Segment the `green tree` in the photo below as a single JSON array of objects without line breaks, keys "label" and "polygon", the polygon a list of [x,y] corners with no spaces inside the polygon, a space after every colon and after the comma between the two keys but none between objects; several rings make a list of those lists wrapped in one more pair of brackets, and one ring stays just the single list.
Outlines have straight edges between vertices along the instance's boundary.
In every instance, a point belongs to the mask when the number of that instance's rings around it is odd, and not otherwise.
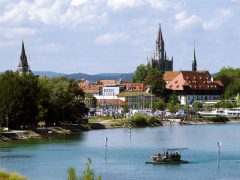
[{"label": "green tree", "polygon": [[161,99],[159,99],[159,100],[155,102],[155,108],[158,110],[164,111],[166,108],[166,103]]},{"label": "green tree", "polygon": [[0,82],[1,86],[0,87],[0,120],[2,124],[6,125],[6,119],[8,119],[8,126],[13,129],[28,128],[35,127],[37,123],[38,112],[38,108],[39,94],[40,90],[38,84],[38,79],[32,73],[24,74],[20,74],[17,72],[7,71],[0,75]]},{"label": "green tree", "polygon": [[41,85],[43,89],[46,89],[47,95],[48,99],[47,99],[43,97],[42,102],[45,102],[41,105],[48,109],[47,120],[48,124],[57,123],[61,121],[70,122],[76,121],[77,119],[81,119],[83,115],[87,114],[88,110],[89,109],[85,106],[84,99],[84,92],[78,86],[76,82],[76,81],[62,77],[60,78],[56,78],[46,79],[42,80]]},{"label": "green tree", "polygon": [[162,95],[163,95],[165,88],[165,82],[162,78],[162,74],[158,69],[154,68],[148,66],[147,68],[148,72],[147,70],[147,75],[144,80],[144,82],[146,85],[150,85],[151,91],[151,93],[158,97]]},{"label": "green tree", "polygon": [[136,70],[132,78],[132,82],[137,83],[143,83],[147,75],[147,69],[146,65],[142,64],[138,66],[137,66]]},{"label": "green tree", "polygon": [[240,80],[238,81],[234,81],[228,85],[225,89],[225,90],[224,94],[225,98],[236,98],[237,95],[240,91]]},{"label": "green tree", "polygon": [[150,85],[151,91],[151,93],[155,95],[156,96],[163,96],[165,88],[165,82],[162,78],[162,74],[157,68],[153,68],[149,65],[144,65],[142,64],[137,67],[137,68],[132,79],[133,82],[136,83],[143,83],[146,85]]},{"label": "green tree", "polygon": [[175,91],[174,90],[173,94],[170,95],[168,102],[171,103],[175,104],[179,104],[180,102],[177,96]]},{"label": "green tree", "polygon": [[193,106],[194,109],[198,111],[199,110],[202,108],[203,108],[203,104],[201,102],[197,101],[195,101],[192,106]]}]

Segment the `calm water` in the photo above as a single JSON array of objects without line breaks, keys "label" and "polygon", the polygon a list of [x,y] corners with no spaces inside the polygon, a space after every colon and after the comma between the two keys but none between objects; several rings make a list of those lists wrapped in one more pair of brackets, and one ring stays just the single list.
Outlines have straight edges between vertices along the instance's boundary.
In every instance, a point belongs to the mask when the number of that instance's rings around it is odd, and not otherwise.
[{"label": "calm water", "polygon": [[[133,180],[144,179],[182,179],[186,180],[203,179],[240,179],[240,125],[203,125],[199,126],[179,126],[132,129],[131,138],[128,129],[113,129],[89,131],[73,137],[57,138],[53,138],[45,140],[39,140],[23,142],[5,143],[0,143],[0,168],[12,171],[16,171],[34,180],[42,180],[46,179],[53,180],[64,180],[67,176],[67,169],[74,166],[79,174],[84,170],[87,156],[92,159],[96,174],[101,174],[103,178],[109,180],[113,179],[118,180],[129,179]],[[190,161],[190,164],[174,165],[157,165],[145,164],[145,161],[149,161],[152,152],[157,152],[162,146],[171,147],[188,147],[188,150],[183,152],[183,159]],[[218,150],[217,143],[219,140],[222,142],[220,163],[218,168]],[[105,137],[108,137],[108,148],[104,148],[105,142]]]}]

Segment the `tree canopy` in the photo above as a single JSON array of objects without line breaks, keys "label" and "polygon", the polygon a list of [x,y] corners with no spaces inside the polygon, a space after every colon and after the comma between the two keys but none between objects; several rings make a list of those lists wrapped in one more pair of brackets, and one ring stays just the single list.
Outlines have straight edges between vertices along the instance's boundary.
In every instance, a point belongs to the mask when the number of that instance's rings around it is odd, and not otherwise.
[{"label": "tree canopy", "polygon": [[84,92],[80,89],[75,81],[65,78],[40,79],[32,74],[30,73],[24,74],[20,74],[17,72],[7,71],[0,75],[0,126],[7,126],[12,129],[30,128],[34,128],[39,121],[44,121],[47,125],[51,125],[59,122],[66,121],[70,122],[75,121],[81,117],[88,112],[83,100],[84,98]]},{"label": "tree canopy", "polygon": [[146,65],[140,64],[142,65],[137,66],[136,70],[132,79],[133,82],[136,83],[143,83],[146,85],[150,85],[151,89],[151,91],[154,95],[159,96],[163,95],[165,88],[165,83],[163,79],[162,78],[162,74],[158,69],[154,68],[153,69],[150,65]]},{"label": "tree canopy", "polygon": [[224,96],[227,98],[232,98],[237,96],[237,95],[240,91],[240,68],[235,68],[235,69],[231,67],[225,68],[224,66],[216,75],[216,79],[218,79],[222,81],[224,85]]}]

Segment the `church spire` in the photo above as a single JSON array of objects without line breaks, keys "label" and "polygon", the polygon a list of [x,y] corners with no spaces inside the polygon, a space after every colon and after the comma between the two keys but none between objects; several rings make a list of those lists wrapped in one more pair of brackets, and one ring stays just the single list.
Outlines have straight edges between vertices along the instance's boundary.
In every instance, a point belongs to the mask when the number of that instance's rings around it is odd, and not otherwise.
[{"label": "church spire", "polygon": [[23,39],[22,42],[22,47],[19,61],[18,70],[20,73],[26,73],[30,71],[29,68],[27,60],[27,56],[26,56],[24,44]]},{"label": "church spire", "polygon": [[161,24],[159,24],[159,28],[156,42],[156,52],[157,56],[156,59],[161,60],[165,59],[164,58],[165,49],[164,46],[164,42],[161,28]]},{"label": "church spire", "polygon": [[196,59],[195,46],[195,40],[194,42],[194,56],[192,64],[192,70],[193,72],[197,71],[197,63]]}]

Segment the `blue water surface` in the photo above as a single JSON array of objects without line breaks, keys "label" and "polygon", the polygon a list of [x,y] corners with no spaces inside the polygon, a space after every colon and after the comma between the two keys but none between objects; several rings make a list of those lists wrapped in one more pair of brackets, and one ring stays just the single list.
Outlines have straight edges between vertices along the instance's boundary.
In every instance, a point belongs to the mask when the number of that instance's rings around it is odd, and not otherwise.
[{"label": "blue water surface", "polygon": [[[67,168],[74,167],[79,175],[82,173],[85,167],[86,160],[89,156],[93,162],[92,166],[96,175],[101,175],[103,180],[113,180],[166,179],[192,180],[205,179],[236,180],[240,179],[240,125],[196,125],[191,126],[169,126],[149,128],[133,128],[130,135],[128,128],[116,129],[94,130],[81,133],[77,135],[61,137],[53,137],[46,139],[28,141],[12,142],[4,142],[0,143],[0,168],[10,171],[16,171],[32,180],[62,180],[67,179]],[[146,161],[150,161],[150,157],[153,152],[158,152],[163,147],[186,147],[189,149],[182,153],[182,159],[190,161],[190,164],[172,165],[159,165],[145,164]],[[220,161],[218,161],[218,148],[217,143],[220,140],[222,144],[220,154]],[[105,137],[108,137],[107,149],[105,146]]]}]

